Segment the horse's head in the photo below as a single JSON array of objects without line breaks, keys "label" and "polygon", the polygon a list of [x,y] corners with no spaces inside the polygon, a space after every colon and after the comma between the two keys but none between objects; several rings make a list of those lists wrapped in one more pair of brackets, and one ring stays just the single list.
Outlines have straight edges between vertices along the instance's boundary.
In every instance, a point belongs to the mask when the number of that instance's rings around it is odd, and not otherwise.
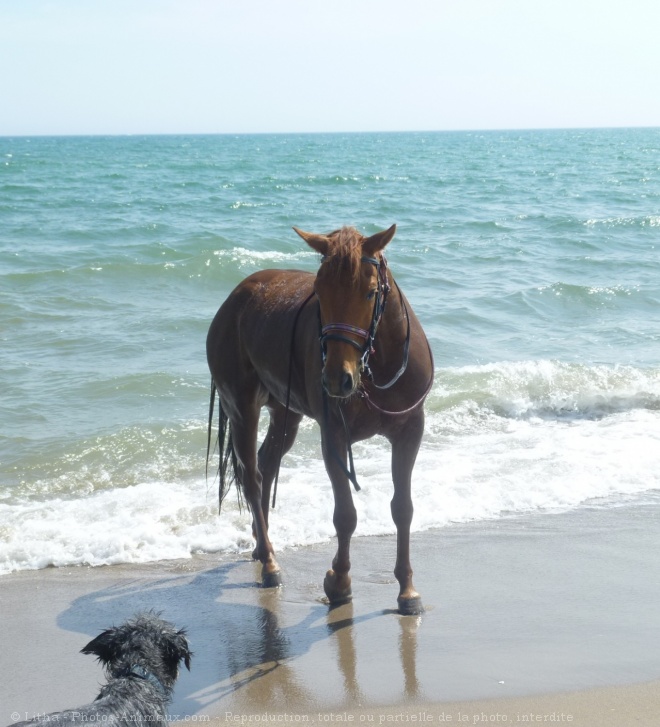
[{"label": "horse's head", "polygon": [[320,304],[322,343],[325,351],[322,382],[327,393],[334,397],[346,398],[355,393],[359,384],[364,354],[369,344],[368,338],[376,313],[380,295],[379,266],[382,258],[381,252],[394,236],[397,225],[393,225],[389,229],[364,238],[355,228],[346,227],[326,235],[309,233],[293,228],[311,247],[324,257],[316,278],[314,288]]}]

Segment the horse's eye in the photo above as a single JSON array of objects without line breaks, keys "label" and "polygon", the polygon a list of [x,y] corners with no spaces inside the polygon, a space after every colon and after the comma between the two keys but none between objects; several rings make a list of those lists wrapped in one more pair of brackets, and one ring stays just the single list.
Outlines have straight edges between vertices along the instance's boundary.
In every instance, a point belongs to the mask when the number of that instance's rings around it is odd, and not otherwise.
[{"label": "horse's eye", "polygon": [[375,296],[377,292],[377,289],[373,289],[372,291],[371,289],[367,295],[367,300],[372,300]]}]

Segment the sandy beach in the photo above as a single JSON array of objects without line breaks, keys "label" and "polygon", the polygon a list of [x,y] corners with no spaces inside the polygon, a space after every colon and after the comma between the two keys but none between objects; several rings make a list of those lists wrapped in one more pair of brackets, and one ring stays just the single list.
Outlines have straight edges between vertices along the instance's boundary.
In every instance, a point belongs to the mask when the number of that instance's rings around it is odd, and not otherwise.
[{"label": "sandy beach", "polygon": [[653,725],[660,719],[660,569],[657,554],[660,541],[660,521],[653,506],[624,505],[453,526],[413,536],[412,550],[415,582],[427,609],[422,618],[400,617],[395,611],[397,586],[392,574],[395,549],[394,537],[355,538],[352,556],[354,602],[330,611],[322,599],[322,579],[334,552],[334,543],[284,551],[278,556],[287,581],[281,590],[257,588],[258,567],[245,556],[200,555],[190,560],[128,566],[51,569],[16,573],[1,578],[2,623],[0,724],[89,702],[103,679],[99,665],[79,651],[93,635],[142,609],[155,609],[187,631],[194,656],[191,671],[180,674],[171,708],[171,718],[189,722],[211,719],[227,724],[305,722],[438,723],[469,724],[565,722],[577,725]]}]

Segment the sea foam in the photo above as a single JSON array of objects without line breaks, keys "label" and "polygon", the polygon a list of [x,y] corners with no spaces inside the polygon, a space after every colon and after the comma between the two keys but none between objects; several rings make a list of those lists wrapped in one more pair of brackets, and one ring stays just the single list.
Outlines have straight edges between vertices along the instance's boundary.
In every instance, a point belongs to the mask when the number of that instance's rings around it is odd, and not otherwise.
[{"label": "sea foam", "polygon": [[[655,497],[660,488],[660,372],[629,367],[584,366],[543,360],[437,370],[435,385],[427,403],[427,428],[413,476],[414,532],[451,524],[588,505],[614,506],[633,498]],[[138,458],[132,477],[121,486],[113,486],[107,451],[113,443],[103,439],[104,456],[97,469],[86,472],[95,485],[86,487],[77,467],[70,474],[75,483],[62,497],[62,474],[50,484],[42,479],[38,490],[0,502],[0,566],[3,572],[64,565],[130,563],[187,557],[196,552],[249,552],[253,547],[250,517],[230,494],[218,514],[216,484],[211,476],[207,482],[202,475],[203,461],[181,448],[158,445],[151,465]],[[277,550],[328,541],[334,536],[332,492],[320,454],[318,425],[305,420],[295,447],[283,461],[276,509],[270,516],[270,534]],[[390,512],[392,492],[389,444],[379,437],[353,446],[361,491],[353,495],[358,513],[357,536],[395,533]],[[181,462],[170,462],[167,481],[154,476],[170,450]],[[203,439],[204,425],[182,427],[179,436]]]}]

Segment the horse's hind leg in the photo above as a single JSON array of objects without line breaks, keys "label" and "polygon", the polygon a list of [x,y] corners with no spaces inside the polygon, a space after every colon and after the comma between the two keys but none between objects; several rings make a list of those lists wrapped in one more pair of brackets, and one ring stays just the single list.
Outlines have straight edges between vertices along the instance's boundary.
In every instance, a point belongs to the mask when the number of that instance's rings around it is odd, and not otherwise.
[{"label": "horse's hind leg", "polygon": [[259,405],[237,407],[242,415],[231,418],[233,446],[238,462],[240,473],[240,480],[245,498],[253,516],[253,529],[257,542],[255,557],[262,562],[262,585],[266,587],[281,586],[280,568],[275,559],[274,550],[268,536],[267,524],[262,507],[262,476],[257,463],[257,453],[256,449],[258,424],[260,409]]},{"label": "horse's hind leg", "polygon": [[[258,465],[262,478],[261,508],[267,528],[268,525],[271,489],[280,463],[281,457],[291,449],[297,435],[299,424],[303,416],[290,410],[287,414],[283,405],[275,401],[269,401],[267,407],[270,413],[270,422],[266,436],[258,452]],[[252,557],[259,559],[256,548]],[[253,533],[256,539],[256,529],[253,523]],[[286,433],[283,432],[286,425]]]},{"label": "horse's hind leg", "polygon": [[392,474],[394,486],[394,494],[391,504],[392,516],[397,529],[397,554],[394,572],[400,586],[398,601],[399,612],[404,615],[416,615],[423,612],[421,597],[414,588],[412,578],[413,573],[410,561],[410,529],[413,513],[413,507],[411,493],[411,483],[412,471],[420,444],[424,426],[423,410],[418,415],[406,422],[405,428],[392,438]]}]

